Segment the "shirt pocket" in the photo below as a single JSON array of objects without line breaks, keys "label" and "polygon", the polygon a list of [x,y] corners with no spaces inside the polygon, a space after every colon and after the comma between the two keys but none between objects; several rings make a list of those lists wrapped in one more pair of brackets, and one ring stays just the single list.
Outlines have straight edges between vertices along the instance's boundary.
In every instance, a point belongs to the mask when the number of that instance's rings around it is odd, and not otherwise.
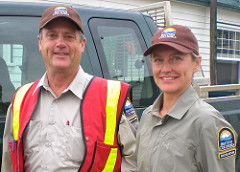
[{"label": "shirt pocket", "polygon": [[66,158],[69,160],[76,162],[82,162],[83,160],[83,156],[84,154],[85,148],[82,136],[82,130],[81,128],[68,125],[66,125],[64,131],[64,142],[66,154]]},{"label": "shirt pocket", "polygon": [[42,122],[37,120],[30,120],[27,126],[23,136],[24,144],[24,153],[28,156],[33,152],[38,152],[40,149],[40,145],[43,140],[43,137]]}]

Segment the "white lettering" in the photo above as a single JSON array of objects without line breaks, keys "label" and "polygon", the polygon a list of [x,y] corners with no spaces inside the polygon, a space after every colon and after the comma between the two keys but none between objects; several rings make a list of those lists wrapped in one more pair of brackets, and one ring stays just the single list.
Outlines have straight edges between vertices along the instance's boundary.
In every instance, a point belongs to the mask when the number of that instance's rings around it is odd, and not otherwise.
[{"label": "white lettering", "polygon": [[224,158],[228,156],[233,155],[235,154],[235,150],[231,150],[233,151],[227,152],[225,153],[220,155],[220,158]]},{"label": "white lettering", "polygon": [[56,10],[53,15],[59,15],[60,14],[69,15],[67,11],[60,10]]},{"label": "white lettering", "polygon": [[233,143],[225,145],[227,144],[224,144],[223,146],[223,142],[220,147],[220,150],[226,149],[234,146],[234,144]]},{"label": "white lettering", "polygon": [[161,34],[161,36],[159,38],[159,39],[164,38],[176,38],[175,33],[165,33]]}]

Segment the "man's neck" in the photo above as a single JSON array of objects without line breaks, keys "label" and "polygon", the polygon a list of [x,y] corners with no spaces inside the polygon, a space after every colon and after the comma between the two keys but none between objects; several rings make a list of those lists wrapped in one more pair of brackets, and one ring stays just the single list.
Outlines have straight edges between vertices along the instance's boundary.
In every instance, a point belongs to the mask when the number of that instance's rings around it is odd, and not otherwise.
[{"label": "man's neck", "polygon": [[55,73],[47,72],[48,82],[49,85],[52,90],[57,97],[59,97],[64,90],[67,89],[75,77],[77,73],[77,72],[72,73],[60,72]]}]

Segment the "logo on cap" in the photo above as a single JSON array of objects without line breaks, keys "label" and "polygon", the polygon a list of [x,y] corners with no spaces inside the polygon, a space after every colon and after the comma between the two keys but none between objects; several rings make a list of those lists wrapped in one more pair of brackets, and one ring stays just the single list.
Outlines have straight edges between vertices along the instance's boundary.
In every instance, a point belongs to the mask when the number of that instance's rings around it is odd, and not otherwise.
[{"label": "logo on cap", "polygon": [[67,9],[68,8],[62,7],[56,7],[54,10],[53,16],[54,15],[68,15],[69,16]]},{"label": "logo on cap", "polygon": [[166,38],[172,38],[176,39],[177,38],[175,34],[176,34],[176,30],[173,28],[168,28],[164,30],[163,31],[160,36],[159,39]]}]

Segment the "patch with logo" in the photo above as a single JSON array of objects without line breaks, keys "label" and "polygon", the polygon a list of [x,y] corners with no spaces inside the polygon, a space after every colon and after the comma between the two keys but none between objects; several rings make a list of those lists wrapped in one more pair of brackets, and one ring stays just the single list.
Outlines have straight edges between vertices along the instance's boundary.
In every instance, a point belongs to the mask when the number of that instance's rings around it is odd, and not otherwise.
[{"label": "patch with logo", "polygon": [[133,107],[130,101],[128,100],[127,100],[124,107],[124,113],[127,118],[129,121],[130,122],[132,123],[138,121],[138,118],[134,108]]},{"label": "patch with logo", "polygon": [[221,153],[219,153],[219,157],[217,158],[221,159],[224,159],[229,157],[237,155],[236,154],[236,149],[232,149],[225,152]]},{"label": "patch with logo", "polygon": [[227,127],[224,127],[220,129],[218,135],[218,147],[219,151],[223,151],[227,149],[229,149],[235,147],[236,147],[235,136],[232,130],[233,129],[231,129]]},{"label": "patch with logo", "polygon": [[63,7],[59,6],[61,7],[56,7],[54,10],[53,16],[54,15],[63,15],[61,14],[65,15],[69,15],[66,7]]},{"label": "patch with logo", "polygon": [[176,30],[173,28],[167,28],[164,30],[163,31],[160,36],[159,39],[166,38],[172,38],[176,39],[176,35],[174,34],[176,34]]}]

